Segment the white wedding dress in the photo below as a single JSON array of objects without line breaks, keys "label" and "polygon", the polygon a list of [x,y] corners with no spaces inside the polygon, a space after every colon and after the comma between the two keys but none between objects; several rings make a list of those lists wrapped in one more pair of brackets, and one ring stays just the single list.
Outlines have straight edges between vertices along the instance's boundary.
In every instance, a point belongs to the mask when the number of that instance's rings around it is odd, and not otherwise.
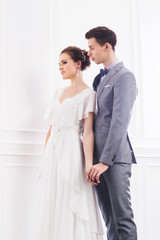
[{"label": "white wedding dress", "polygon": [[89,88],[87,88],[72,98],[65,99],[61,104],[59,100],[64,88],[56,91],[50,107],[47,112],[47,117],[52,127],[51,135],[46,146],[40,170],[40,193],[37,204],[36,230],[35,233],[34,240],[102,240],[104,234],[96,198],[92,185],[86,182],[85,173],[85,163],[81,135],[84,119],[88,116],[89,112],[94,112],[96,104],[96,93]]}]

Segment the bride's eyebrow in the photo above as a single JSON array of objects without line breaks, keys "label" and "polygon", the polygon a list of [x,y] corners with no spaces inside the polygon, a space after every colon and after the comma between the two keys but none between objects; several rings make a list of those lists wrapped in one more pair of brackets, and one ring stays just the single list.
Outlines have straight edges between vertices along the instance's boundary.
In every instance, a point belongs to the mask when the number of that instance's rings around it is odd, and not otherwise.
[{"label": "bride's eyebrow", "polygon": [[68,61],[65,59],[64,59],[60,61],[59,64],[65,62],[63,61]]},{"label": "bride's eyebrow", "polygon": [[68,60],[64,59],[62,60],[60,61],[62,62],[66,61]]}]

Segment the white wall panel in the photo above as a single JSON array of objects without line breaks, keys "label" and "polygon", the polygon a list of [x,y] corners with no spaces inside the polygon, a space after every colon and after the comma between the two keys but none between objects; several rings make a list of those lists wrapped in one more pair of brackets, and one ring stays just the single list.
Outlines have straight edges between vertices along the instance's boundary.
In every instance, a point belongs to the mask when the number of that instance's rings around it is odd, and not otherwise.
[{"label": "white wall panel", "polygon": [[145,186],[145,195],[146,215],[146,238],[147,240],[152,239],[158,240],[159,238],[159,233],[158,235],[159,229],[159,220],[160,210],[159,206],[160,200],[160,191],[159,193],[160,187],[160,162],[156,164],[150,163],[146,165]]},{"label": "white wall panel", "polygon": [[26,129],[31,128],[35,130],[43,128],[42,121],[41,121],[43,113],[45,95],[49,89],[48,83],[49,83],[49,38],[49,1],[39,0],[41,1],[21,1],[17,0],[15,1],[7,0],[3,2],[3,30],[2,34],[3,38],[3,85],[4,97],[3,101],[4,107],[4,127],[11,129]]},{"label": "white wall panel", "polygon": [[137,224],[138,232],[138,239],[143,240],[151,240],[149,239],[158,240],[159,238],[159,221],[160,207],[159,209],[160,196],[159,192],[160,186],[160,168],[159,170],[160,164],[160,156],[146,156],[137,156],[138,164],[133,166],[133,171],[131,183],[132,203],[135,215],[135,219]]},{"label": "white wall panel", "polygon": [[1,110],[0,129],[0,141],[7,142],[37,142],[44,141],[47,125],[44,124],[43,118],[48,102],[55,86],[55,62],[56,44],[58,40],[58,32],[54,29],[57,24],[57,14],[56,12],[57,4],[55,0],[54,8],[51,0],[43,1],[45,0],[23,1],[0,0],[0,7],[1,14],[0,29],[0,87],[0,106]]},{"label": "white wall panel", "polygon": [[0,163],[0,213],[1,211],[0,218],[0,240],[6,239],[4,237],[4,225],[5,217],[4,204],[5,200],[4,193],[4,173],[2,165]]},{"label": "white wall panel", "polygon": [[141,53],[141,57],[142,63],[141,61],[142,75],[142,85],[143,103],[142,114],[144,118],[144,122],[143,126],[144,130],[145,138],[156,138],[160,139],[160,129],[159,125],[160,119],[160,107],[159,109],[160,96],[159,92],[160,86],[160,80],[159,82],[160,76],[159,68],[160,48],[159,44],[160,40],[160,33],[157,27],[159,26],[160,20],[160,14],[159,16],[160,8],[160,2],[156,0],[150,1],[151,0],[144,1],[146,0],[142,0],[139,2],[140,16],[139,14],[140,21]]},{"label": "white wall panel", "polygon": [[[33,156],[27,159],[26,163],[22,163],[21,158],[17,157],[10,156],[10,160],[8,157],[3,165],[3,195],[4,199],[3,204],[3,228],[0,229],[3,233],[3,240],[14,240],[19,239],[28,240],[32,238],[32,234],[34,226],[34,222],[35,218],[34,217],[36,206],[36,202],[38,201],[37,196],[38,187],[37,170],[37,165]],[[32,163],[29,162],[32,158]],[[2,182],[0,184],[2,187]]]}]

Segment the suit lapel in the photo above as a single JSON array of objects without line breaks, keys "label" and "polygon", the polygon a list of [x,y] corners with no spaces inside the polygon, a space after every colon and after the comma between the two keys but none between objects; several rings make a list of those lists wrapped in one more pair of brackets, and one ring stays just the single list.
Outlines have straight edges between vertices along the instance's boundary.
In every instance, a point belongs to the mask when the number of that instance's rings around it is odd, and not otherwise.
[{"label": "suit lapel", "polygon": [[101,77],[100,72],[95,78],[93,82],[93,90],[96,91],[97,91],[97,85],[99,84]]},{"label": "suit lapel", "polygon": [[97,99],[99,98],[104,88],[104,87],[115,74],[123,67],[124,67],[123,62],[118,63],[115,67],[114,67],[110,70],[106,76],[100,84],[100,85],[97,92]]}]

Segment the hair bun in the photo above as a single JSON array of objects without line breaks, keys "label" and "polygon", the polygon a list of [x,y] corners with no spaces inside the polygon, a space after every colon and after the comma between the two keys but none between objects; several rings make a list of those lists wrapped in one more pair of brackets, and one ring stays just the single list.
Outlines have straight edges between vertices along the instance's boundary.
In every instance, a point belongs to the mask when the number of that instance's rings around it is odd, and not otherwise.
[{"label": "hair bun", "polygon": [[82,70],[86,69],[89,65],[90,67],[91,62],[90,61],[90,57],[88,55],[88,50],[87,52],[84,48],[81,52],[82,52]]},{"label": "hair bun", "polygon": [[82,62],[86,61],[86,56],[84,50],[81,51],[82,58],[81,56]]}]

